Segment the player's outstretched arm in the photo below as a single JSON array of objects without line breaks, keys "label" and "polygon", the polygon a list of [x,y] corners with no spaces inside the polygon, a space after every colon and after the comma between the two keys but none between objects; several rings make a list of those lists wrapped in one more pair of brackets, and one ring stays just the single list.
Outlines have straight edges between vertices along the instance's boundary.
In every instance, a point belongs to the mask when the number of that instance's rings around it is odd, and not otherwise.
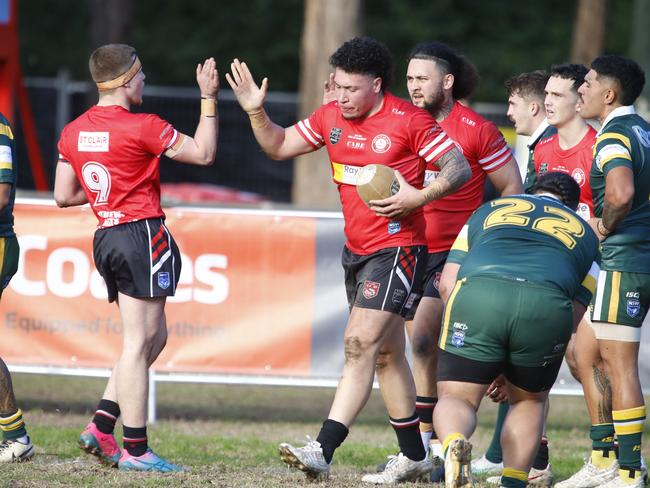
[{"label": "player's outstretched arm", "polygon": [[57,164],[54,188],[54,199],[59,207],[65,207],[81,205],[89,202],[70,164],[66,162],[59,161]]},{"label": "player's outstretched arm", "polygon": [[242,109],[248,114],[255,138],[264,152],[271,158],[277,160],[288,159],[315,150],[299,134],[294,127],[284,128],[276,124],[270,119],[263,106],[268,89],[268,79],[264,78],[260,87],[255,81],[245,62],[234,59],[231,65],[231,73],[226,73],[226,79],[231,87]]},{"label": "player's outstretched arm", "polygon": [[219,81],[214,58],[208,58],[201,64],[197,65],[196,76],[201,95],[201,113],[199,122],[193,138],[180,133],[178,142],[164,153],[175,161],[206,166],[213,163],[216,155],[218,135],[218,121],[217,96],[219,89]]}]

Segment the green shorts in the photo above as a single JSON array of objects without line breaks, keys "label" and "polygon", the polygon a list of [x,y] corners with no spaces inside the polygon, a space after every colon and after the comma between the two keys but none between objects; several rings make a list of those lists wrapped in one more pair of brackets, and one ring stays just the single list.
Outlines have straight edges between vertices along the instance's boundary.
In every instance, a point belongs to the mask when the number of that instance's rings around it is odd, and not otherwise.
[{"label": "green shorts", "polygon": [[593,322],[603,322],[640,328],[650,306],[650,274],[607,270],[601,270],[598,279],[596,292],[593,297],[591,305],[592,314],[591,318]]},{"label": "green shorts", "polygon": [[18,267],[19,251],[19,245],[16,236],[10,237],[0,237],[0,260],[1,264],[0,275],[0,298],[4,290],[8,285],[11,279],[16,272]]},{"label": "green shorts", "polygon": [[573,312],[572,301],[559,290],[542,285],[507,278],[469,277],[458,281],[450,296],[444,313],[443,326],[439,342],[440,348],[452,354],[483,362],[503,362],[524,367],[544,367],[561,361],[573,329]]}]

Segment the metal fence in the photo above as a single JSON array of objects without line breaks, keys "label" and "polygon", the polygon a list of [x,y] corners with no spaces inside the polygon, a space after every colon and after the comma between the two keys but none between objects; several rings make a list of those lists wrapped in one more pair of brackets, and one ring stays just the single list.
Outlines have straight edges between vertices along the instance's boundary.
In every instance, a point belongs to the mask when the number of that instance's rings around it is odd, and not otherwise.
[{"label": "metal fence", "polygon": [[[217,159],[215,165],[207,169],[172,162],[164,157],[161,166],[161,179],[163,183],[174,182],[211,183],[258,194],[269,200],[277,202],[290,202],[293,167],[292,161],[272,161],[261,151],[253,136],[248,119],[239,106],[230,90],[221,90],[219,95],[220,129]],[[70,80],[63,72],[58,78],[29,78],[25,79],[36,122],[37,134],[51,188],[58,154],[56,145],[63,126],[81,114],[98,100],[94,84]],[[189,135],[194,134],[200,111],[200,96],[197,88],[145,86],[143,107],[134,107],[134,111],[143,111],[157,114],[169,121],[180,131]],[[295,122],[297,110],[297,95],[284,93],[269,93],[265,106],[274,121],[282,125],[289,125]],[[22,164],[18,176],[18,187],[25,189],[35,188],[28,164]],[[21,124],[19,119],[15,129],[17,136],[19,157],[26,158],[27,154],[23,141]]]},{"label": "metal fence", "polygon": [[[222,89],[219,94],[220,130],[216,164],[209,169],[174,163],[164,157],[161,166],[161,182],[166,183],[177,182],[208,183],[255,193],[270,201],[281,203],[290,203],[293,174],[293,161],[271,161],[260,149],[252,134],[248,119],[239,106],[231,90]],[[55,166],[58,155],[56,144],[63,127],[97,101],[96,89],[92,83],[71,80],[64,71],[56,78],[29,78],[25,80],[36,121],[37,135],[51,189],[54,179]],[[157,114],[169,121],[181,132],[193,135],[199,116],[199,88],[177,87],[145,86],[143,107],[134,107],[134,111],[144,111]],[[297,94],[273,92],[268,94],[265,106],[272,119],[280,125],[287,126],[297,121]],[[505,114],[505,105],[478,103],[473,106],[479,113],[503,127],[511,126]],[[28,164],[21,164],[18,179],[18,187],[22,189],[34,189],[34,184]],[[27,153],[23,140],[20,119],[14,128],[17,135],[19,159],[27,158]]]}]

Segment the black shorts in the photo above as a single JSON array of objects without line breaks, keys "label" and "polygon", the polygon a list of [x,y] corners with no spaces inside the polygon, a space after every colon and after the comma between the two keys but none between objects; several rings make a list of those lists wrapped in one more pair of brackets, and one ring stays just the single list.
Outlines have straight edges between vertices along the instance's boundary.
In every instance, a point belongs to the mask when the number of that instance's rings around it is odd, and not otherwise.
[{"label": "black shorts", "polygon": [[174,296],[181,269],[181,257],[177,246],[162,218],[153,218],[118,225],[113,227],[97,230],[94,239],[94,259],[96,267],[106,283],[109,302],[116,300],[118,291],[128,296],[139,298]]},{"label": "black shorts", "polygon": [[351,252],[348,248],[344,247],[342,258],[342,263],[345,274],[345,286],[350,310],[354,306],[371,309],[388,311],[404,317],[408,311],[421,295],[423,275],[426,269],[427,255],[426,246],[407,246],[409,247],[386,248],[369,255],[358,255]]},{"label": "black shorts", "polygon": [[438,362],[437,367],[437,381],[453,381],[488,385],[502,373],[510,383],[528,392],[540,392],[550,390],[556,379],[563,359],[556,359],[543,366],[535,367],[530,367],[515,365],[506,361],[488,362],[469,359],[438,348],[437,353]]},{"label": "black shorts", "polygon": [[413,306],[406,315],[406,320],[413,320],[420,300],[423,297],[428,297],[440,299],[439,286],[440,277],[447,258],[449,254],[449,251],[443,251],[441,252],[428,253],[427,267],[425,273],[423,283],[423,290],[422,297],[417,299]]}]

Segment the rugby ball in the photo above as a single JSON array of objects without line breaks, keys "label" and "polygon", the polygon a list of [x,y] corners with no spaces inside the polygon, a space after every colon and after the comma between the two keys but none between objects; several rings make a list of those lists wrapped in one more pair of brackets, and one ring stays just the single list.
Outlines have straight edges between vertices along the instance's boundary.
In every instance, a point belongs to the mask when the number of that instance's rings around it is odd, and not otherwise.
[{"label": "rugby ball", "polygon": [[389,197],[397,193],[400,189],[400,185],[393,169],[387,166],[379,164],[370,164],[361,168],[357,174],[357,192],[364,203],[369,206],[370,200],[381,200]]}]

